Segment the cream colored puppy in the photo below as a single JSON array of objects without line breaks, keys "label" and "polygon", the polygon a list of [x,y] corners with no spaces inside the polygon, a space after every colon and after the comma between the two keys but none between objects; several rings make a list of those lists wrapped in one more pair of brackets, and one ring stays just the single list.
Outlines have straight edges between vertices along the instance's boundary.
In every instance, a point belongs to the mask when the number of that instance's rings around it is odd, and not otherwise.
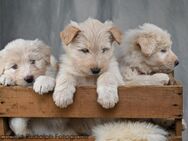
[{"label": "cream colored puppy", "polygon": [[[1,52],[0,57],[1,55],[0,72],[0,83],[5,86],[10,85],[15,85],[27,87],[33,87],[33,90],[39,94],[43,94],[53,90],[55,86],[55,77],[57,69],[57,65],[55,59],[51,54],[50,48],[40,40],[28,40],[18,39],[9,43]],[[10,127],[16,135],[51,135],[74,134],[70,129],[65,130],[65,125],[67,121],[62,119],[56,119],[28,118],[11,118],[9,122]]]},{"label": "cream colored puppy", "polygon": [[154,125],[150,123],[142,122],[132,122],[128,121],[130,122],[117,122],[107,123],[103,125],[100,125],[96,126],[93,130],[93,134],[91,134],[95,137],[96,141],[167,141],[167,139],[168,133],[164,130],[158,126]]},{"label": "cream colored puppy", "polygon": [[[153,24],[146,23],[141,26],[137,27],[139,28],[129,30],[126,34],[124,41],[122,44],[121,49],[118,53],[119,58],[118,58],[120,65],[120,70],[123,76],[126,85],[163,85],[168,84],[170,79],[168,75],[168,73],[169,73],[173,71],[175,66],[176,66],[180,63],[179,62],[177,57],[171,49],[172,41],[169,33]],[[168,127],[172,125],[171,121],[166,122],[166,121],[159,120],[159,121],[155,120],[154,122],[158,123],[165,127]]]},{"label": "cream colored puppy", "polygon": [[76,86],[85,85],[97,85],[97,89],[98,97],[97,101],[105,108],[111,108],[115,106],[119,99],[117,89],[119,85],[123,84],[123,81],[119,71],[118,64],[113,54],[114,47],[117,43],[120,44],[122,35],[120,31],[110,22],[101,23],[101,22],[95,19],[88,19],[82,23],[71,22],[60,35],[62,40],[64,49],[66,54],[62,56],[61,60],[60,69],[56,81],[56,86],[53,94],[53,98],[57,106],[64,108],[73,103],[73,97],[76,90]]},{"label": "cream colored puppy", "polygon": [[120,66],[120,69],[126,83],[127,84],[136,85],[134,84],[143,85],[163,85],[168,83],[169,81],[169,76],[166,74],[172,72],[175,66],[179,64],[177,57],[173,52],[171,49],[172,42],[170,36],[168,32],[163,30],[155,25],[147,23],[138,28],[130,30],[126,33],[126,37],[121,50],[118,54]]},{"label": "cream colored puppy", "polygon": [[39,40],[33,40],[35,41],[29,40],[18,39],[13,41],[6,45],[4,49],[2,50],[0,55],[2,60],[0,64],[0,82],[1,84],[6,86],[10,85],[27,86],[33,86],[34,91],[40,94],[43,94],[53,90],[55,86],[55,80],[54,78],[56,74],[56,68],[57,66],[55,58],[51,56],[51,52],[49,47],[41,41]]}]

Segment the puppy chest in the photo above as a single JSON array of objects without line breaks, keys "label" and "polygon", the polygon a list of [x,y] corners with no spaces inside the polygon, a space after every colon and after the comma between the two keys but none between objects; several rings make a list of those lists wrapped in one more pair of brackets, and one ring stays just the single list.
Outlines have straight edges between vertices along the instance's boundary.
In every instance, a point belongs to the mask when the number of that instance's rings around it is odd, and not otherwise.
[{"label": "puppy chest", "polygon": [[80,86],[92,86],[96,85],[97,80],[97,76],[90,76],[86,77],[77,77],[77,85]]}]

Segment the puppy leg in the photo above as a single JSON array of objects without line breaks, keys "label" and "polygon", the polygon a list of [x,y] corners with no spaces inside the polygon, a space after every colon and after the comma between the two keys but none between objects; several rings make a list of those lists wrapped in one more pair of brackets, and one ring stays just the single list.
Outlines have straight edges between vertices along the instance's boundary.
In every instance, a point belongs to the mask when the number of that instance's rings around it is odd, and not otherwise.
[{"label": "puppy leg", "polygon": [[55,79],[49,76],[41,75],[43,76],[39,76],[36,80],[33,86],[34,91],[39,94],[41,95],[45,93],[47,93],[51,91],[53,91],[53,90],[55,86]]},{"label": "puppy leg", "polygon": [[72,77],[72,75],[65,72],[61,72],[61,69],[60,71],[61,73],[57,76],[56,80],[56,84],[55,89],[53,95],[53,99],[55,103],[58,107],[65,108],[69,105],[73,103],[73,97],[76,90],[75,85],[76,87],[76,81],[74,77],[73,75]]},{"label": "puppy leg", "polygon": [[104,73],[98,78],[97,82],[97,86],[98,100],[97,98],[98,103],[100,103],[102,107],[107,109],[110,108],[114,107],[117,102],[119,101],[118,92],[117,87],[118,89],[118,82],[117,82],[115,77],[111,73],[107,72],[105,73]]},{"label": "puppy leg", "polygon": [[97,101],[102,105],[102,107],[106,108],[106,109],[114,107],[117,102],[119,101],[118,92],[118,86],[124,84],[123,79],[121,75],[117,61],[116,61],[114,57],[111,61],[110,65],[109,63],[109,68],[107,72],[103,73],[97,80],[97,89],[98,97]]},{"label": "puppy leg", "polygon": [[42,75],[38,77],[35,81],[34,85],[33,86],[34,91],[37,93],[38,93],[42,95],[42,94],[47,93],[51,91],[53,91],[53,90],[55,86],[55,80],[57,69],[57,63],[56,59],[52,56],[50,58],[50,65],[47,67],[45,75]]},{"label": "puppy leg", "polygon": [[15,134],[15,135],[20,136],[25,136],[29,134],[30,134],[30,132],[28,128],[28,120],[30,119],[26,118],[11,118],[9,122],[9,125],[11,129]]},{"label": "puppy leg", "polygon": [[15,85],[15,82],[10,76],[3,74],[0,76],[0,84],[7,86],[10,86]]},{"label": "puppy leg", "polygon": [[160,85],[164,85],[168,84],[170,79],[168,75],[169,74],[161,73],[158,73],[154,74],[151,76],[153,81],[157,82],[154,84]]}]

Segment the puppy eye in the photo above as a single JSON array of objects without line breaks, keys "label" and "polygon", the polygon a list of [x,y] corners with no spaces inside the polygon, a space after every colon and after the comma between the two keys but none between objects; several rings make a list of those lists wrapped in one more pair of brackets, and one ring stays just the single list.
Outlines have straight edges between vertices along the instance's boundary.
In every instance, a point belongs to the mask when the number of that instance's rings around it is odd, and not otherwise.
[{"label": "puppy eye", "polygon": [[30,60],[30,62],[31,64],[35,64],[35,60]]},{"label": "puppy eye", "polygon": [[16,70],[18,67],[17,63],[16,65],[15,63],[11,68]]},{"label": "puppy eye", "polygon": [[89,50],[85,48],[83,49],[78,50],[84,53],[89,53]]},{"label": "puppy eye", "polygon": [[103,48],[102,51],[102,53],[104,53],[110,49],[108,48]]},{"label": "puppy eye", "polygon": [[168,51],[166,49],[162,49],[161,51],[162,53],[166,53]]}]

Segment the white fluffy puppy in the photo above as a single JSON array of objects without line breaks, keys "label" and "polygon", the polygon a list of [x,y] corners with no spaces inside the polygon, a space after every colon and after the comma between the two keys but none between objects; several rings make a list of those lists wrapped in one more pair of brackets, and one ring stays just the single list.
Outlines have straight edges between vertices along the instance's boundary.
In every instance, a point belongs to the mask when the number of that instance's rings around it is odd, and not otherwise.
[{"label": "white fluffy puppy", "polygon": [[54,78],[56,74],[57,68],[56,60],[55,59],[51,54],[50,48],[40,40],[33,40],[35,41],[29,40],[17,39],[7,44],[3,50],[2,50],[0,56],[1,54],[0,73],[0,83],[5,86],[9,85],[28,86],[33,86],[34,91],[40,94],[46,93],[53,90],[55,86],[55,80]]},{"label": "white fluffy puppy", "polygon": [[[174,52],[171,49],[172,41],[169,33],[155,25],[146,23],[137,28],[129,30],[126,34],[124,41],[122,44],[121,48],[117,54],[120,66],[120,70],[124,79],[126,85],[163,85],[168,84],[170,79],[170,83],[174,83],[174,78],[169,78],[168,72],[170,74],[179,63],[178,59]],[[170,127],[173,123],[170,121],[166,122],[161,120],[160,119],[158,123],[165,127]],[[185,128],[187,126],[184,124]],[[154,121],[157,122],[157,120]]]},{"label": "white fluffy puppy", "polygon": [[130,30],[126,33],[125,40],[119,53],[118,54],[121,72],[127,84],[136,85],[134,84],[143,85],[163,85],[168,83],[169,81],[169,76],[166,74],[172,72],[175,66],[179,63],[176,55],[172,52],[171,47],[172,43],[169,32],[163,30],[155,25],[147,23],[138,28]]},{"label": "white fluffy puppy", "polygon": [[[0,83],[3,85],[15,85],[27,87],[33,87],[34,91],[40,94],[48,93],[48,92],[53,90],[55,86],[55,77],[57,69],[57,65],[55,59],[51,54],[50,48],[40,40],[28,40],[18,39],[9,43],[1,52],[0,57],[1,55],[0,72]],[[29,118],[12,118],[9,122],[10,127],[16,135],[43,135],[43,134],[47,135],[64,134],[69,134],[64,131],[64,127],[66,120],[56,119],[42,119],[36,118],[31,119]]]},{"label": "white fluffy puppy", "polygon": [[161,128],[150,123],[140,122],[111,122],[113,123],[109,123],[102,125],[100,125],[94,128],[93,131],[93,135],[96,139],[96,141],[167,141],[167,132],[162,129]]},{"label": "white fluffy puppy", "polygon": [[101,23],[99,20],[89,18],[82,23],[71,22],[60,35],[62,40],[64,49],[66,54],[62,56],[61,60],[60,69],[56,79],[56,86],[53,94],[53,98],[57,106],[64,108],[73,103],[73,97],[76,90],[76,86],[83,85],[97,85],[98,101],[104,108],[111,108],[115,106],[119,99],[117,89],[119,85],[124,84],[118,67],[118,64],[113,54],[115,44],[120,43],[122,35],[120,31],[110,22]]}]

